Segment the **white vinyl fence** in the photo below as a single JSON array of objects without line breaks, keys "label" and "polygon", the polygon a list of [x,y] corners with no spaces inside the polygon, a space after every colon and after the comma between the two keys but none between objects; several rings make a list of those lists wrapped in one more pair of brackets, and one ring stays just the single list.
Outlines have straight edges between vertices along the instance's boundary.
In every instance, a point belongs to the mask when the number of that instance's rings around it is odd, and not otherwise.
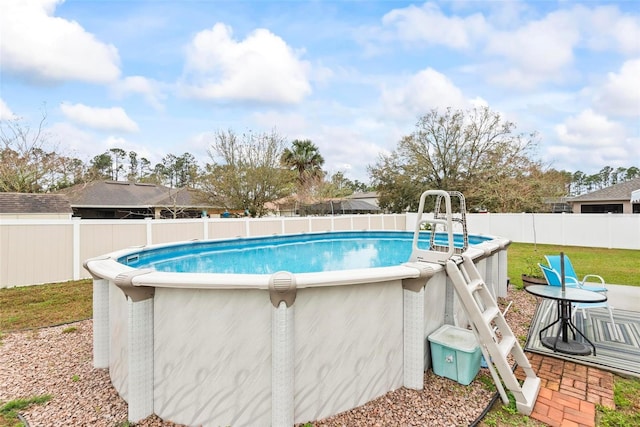
[{"label": "white vinyl fence", "polygon": [[[0,288],[45,283],[60,282],[90,277],[82,265],[86,259],[129,247],[199,239],[199,240],[329,231],[366,230],[413,230],[417,214],[408,213],[392,215],[366,215],[307,217],[271,217],[255,219],[229,219],[211,218],[176,220],[0,220]],[[526,214],[467,214],[469,233],[498,236],[517,242],[628,249],[640,250],[640,214]]]}]

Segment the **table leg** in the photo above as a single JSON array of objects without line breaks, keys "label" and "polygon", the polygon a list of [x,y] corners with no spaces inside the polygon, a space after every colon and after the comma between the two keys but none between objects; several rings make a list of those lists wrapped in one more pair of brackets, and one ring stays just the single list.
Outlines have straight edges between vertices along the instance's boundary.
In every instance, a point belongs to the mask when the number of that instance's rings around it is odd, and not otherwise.
[{"label": "table leg", "polygon": [[596,348],[594,344],[583,334],[571,320],[571,317],[569,317],[569,321],[568,322],[569,326],[572,330],[575,338],[575,333],[577,332],[593,349],[593,354],[595,357],[596,353]]},{"label": "table leg", "polygon": [[559,322],[561,322],[562,317],[561,316],[561,311],[559,302],[558,300],[557,309],[557,319],[553,322],[540,330],[539,333],[539,337],[542,342],[542,336],[543,332],[550,328]]},{"label": "table leg", "polygon": [[[553,350],[564,353],[578,355],[588,355],[592,351],[584,344],[575,340],[576,336],[576,332],[586,340],[590,344],[593,349],[593,355],[596,352],[594,344],[584,336],[584,335],[571,321],[571,306],[569,301],[558,301],[558,316],[557,320],[541,330],[539,335],[542,345]],[[556,336],[542,337],[542,333],[554,325],[560,321],[560,329]],[[569,329],[573,335],[573,339],[569,339]],[[561,334],[563,339],[559,339]]]}]

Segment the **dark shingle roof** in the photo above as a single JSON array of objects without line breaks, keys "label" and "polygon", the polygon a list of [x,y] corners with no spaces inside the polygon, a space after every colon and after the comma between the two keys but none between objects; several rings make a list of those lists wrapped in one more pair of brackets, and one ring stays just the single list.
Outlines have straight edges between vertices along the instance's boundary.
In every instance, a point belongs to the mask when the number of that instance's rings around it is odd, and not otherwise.
[{"label": "dark shingle roof", "polygon": [[614,201],[624,200],[629,201],[631,197],[631,193],[635,190],[640,189],[640,177],[614,185],[569,199],[569,202]]},{"label": "dark shingle roof", "polygon": [[153,207],[169,205],[173,205],[194,207],[203,205],[197,198],[194,192],[185,188],[173,189],[161,185],[120,181],[95,181],[84,184],[80,184],[60,191],[69,198],[72,206],[77,207]]},{"label": "dark shingle roof", "polygon": [[348,196],[347,197],[347,198],[352,199],[368,199],[372,198],[377,199],[377,193],[376,191],[373,191],[369,192],[362,192],[354,193]]},{"label": "dark shingle roof", "polygon": [[31,213],[58,213],[71,214],[72,211],[69,200],[65,195],[57,194],[16,193],[12,193],[0,192],[0,213],[22,214]]}]

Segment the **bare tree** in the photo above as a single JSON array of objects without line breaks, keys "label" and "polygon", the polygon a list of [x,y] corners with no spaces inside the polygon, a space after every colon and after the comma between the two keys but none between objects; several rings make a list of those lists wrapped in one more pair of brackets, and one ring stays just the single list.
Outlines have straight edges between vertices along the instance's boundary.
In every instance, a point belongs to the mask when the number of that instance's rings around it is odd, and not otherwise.
[{"label": "bare tree", "polygon": [[238,136],[231,129],[226,132],[218,131],[214,136],[214,140],[210,147],[209,154],[212,162],[206,165],[206,174],[203,181],[203,188],[208,198],[211,203],[231,209],[239,209],[246,210],[251,216],[260,217],[267,213],[266,205],[292,193],[292,172],[281,166],[280,161],[283,151],[284,139],[275,132],[255,134],[250,132]]},{"label": "bare tree", "polygon": [[59,156],[55,151],[55,147],[50,147],[50,136],[46,130],[46,113],[43,113],[41,118],[36,127],[32,127],[22,119],[18,118],[0,121],[0,191],[7,192],[43,192],[52,189],[55,185]]}]

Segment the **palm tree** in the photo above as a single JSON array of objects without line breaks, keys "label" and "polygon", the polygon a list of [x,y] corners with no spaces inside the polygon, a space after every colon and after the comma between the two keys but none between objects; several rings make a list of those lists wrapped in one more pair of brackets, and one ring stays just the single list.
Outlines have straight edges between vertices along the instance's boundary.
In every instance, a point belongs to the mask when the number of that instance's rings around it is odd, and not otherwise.
[{"label": "palm tree", "polygon": [[324,159],[320,153],[317,146],[309,140],[293,140],[291,149],[287,148],[283,151],[281,158],[281,163],[286,167],[297,172],[298,196],[299,200],[302,200],[312,185],[323,177],[322,167],[324,163]]}]

